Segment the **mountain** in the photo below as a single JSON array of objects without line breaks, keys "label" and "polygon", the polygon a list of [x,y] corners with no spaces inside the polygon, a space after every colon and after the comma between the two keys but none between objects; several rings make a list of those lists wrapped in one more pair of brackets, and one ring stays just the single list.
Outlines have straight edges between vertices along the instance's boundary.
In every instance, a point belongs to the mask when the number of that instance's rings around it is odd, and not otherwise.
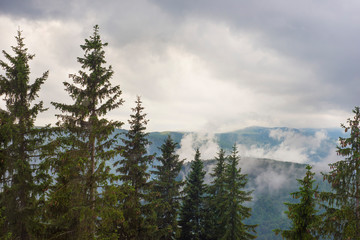
[{"label": "mountain", "polygon": [[[184,148],[185,140],[193,148],[199,147],[200,149],[205,146],[210,145],[212,147],[216,146],[224,149],[230,151],[234,143],[240,145],[240,155],[249,157],[268,158],[281,161],[302,162],[318,162],[327,157],[329,153],[334,151],[339,137],[345,135],[341,128],[332,128],[322,129],[308,128],[300,129],[281,127],[274,128],[256,127],[250,127],[239,130],[230,132],[213,134],[205,133],[181,132],[151,132],[148,139],[153,143],[149,148],[149,152],[154,153],[159,153],[158,149],[169,134],[175,141],[180,144],[180,148]],[[295,153],[303,158],[295,158],[298,156],[289,156],[284,153]],[[215,156],[206,156],[205,159],[210,159]]]},{"label": "mountain", "polygon": [[[257,158],[250,158],[246,157],[241,159],[239,165],[242,169],[242,172],[248,174],[248,179],[247,190],[253,190],[253,200],[246,205],[252,207],[252,215],[247,221],[247,223],[260,225],[256,229],[258,235],[257,239],[263,240],[282,239],[271,231],[276,228],[285,229],[289,228],[290,223],[284,213],[287,209],[283,202],[295,202],[296,200],[291,197],[290,193],[298,191],[299,186],[296,179],[301,179],[305,176],[306,168],[306,164],[293,163],[277,161],[269,159]],[[204,160],[204,168],[207,173],[205,180],[208,183],[212,182],[209,174],[215,165],[215,160]],[[321,175],[317,174],[315,178],[320,190],[328,189],[328,185],[322,181]],[[184,165],[179,177],[184,180],[190,169],[190,161]]]},{"label": "mountain", "polygon": [[[206,172],[206,182],[211,183],[210,174],[215,163],[214,158],[220,147],[229,152],[236,142],[241,157],[240,164],[243,172],[247,174],[249,181],[247,186],[248,190],[253,190],[253,200],[248,204],[252,209],[252,216],[247,221],[251,224],[258,224],[257,231],[258,239],[263,240],[282,239],[271,231],[276,228],[286,229],[290,224],[284,212],[286,208],[283,203],[297,201],[291,197],[290,193],[297,191],[299,186],[296,180],[304,178],[306,164],[314,165],[315,177],[320,189],[329,189],[328,185],[322,181],[321,171],[327,171],[327,164],[336,160],[336,146],[339,136],[344,137],[345,133],[340,128],[324,129],[298,129],[282,127],[275,128],[251,127],[231,132],[211,134],[207,133],[181,132],[150,132],[148,138],[152,144],[148,146],[148,152],[159,154],[159,148],[169,134],[179,144],[177,152],[182,159],[187,159],[178,178],[184,179],[190,170],[190,163],[197,147],[200,150]],[[126,132],[126,130],[116,130],[120,132]]]},{"label": "mountain", "polygon": [[247,174],[249,181],[247,186],[248,190],[253,190],[253,201],[248,203],[252,210],[252,216],[247,221],[251,224],[260,224],[257,228],[258,240],[282,239],[271,231],[276,228],[287,229],[290,224],[284,212],[286,208],[283,203],[297,201],[291,197],[290,193],[298,191],[299,186],[296,180],[304,177],[307,163],[314,165],[317,172],[315,178],[320,190],[329,188],[327,184],[322,181],[322,177],[319,171],[326,171],[323,167],[335,153],[338,136],[345,136],[341,129],[302,129],[251,127],[232,132],[211,134],[201,133],[171,132],[153,132],[148,135],[152,144],[148,149],[150,153],[159,153],[158,148],[169,134],[179,145],[178,153],[188,158],[178,178],[184,179],[189,171],[194,149],[198,147],[201,152],[209,152],[213,155],[203,156],[207,183],[211,182],[210,173],[215,163],[214,157],[219,147],[229,151],[235,142],[239,145],[240,165],[243,172]]}]

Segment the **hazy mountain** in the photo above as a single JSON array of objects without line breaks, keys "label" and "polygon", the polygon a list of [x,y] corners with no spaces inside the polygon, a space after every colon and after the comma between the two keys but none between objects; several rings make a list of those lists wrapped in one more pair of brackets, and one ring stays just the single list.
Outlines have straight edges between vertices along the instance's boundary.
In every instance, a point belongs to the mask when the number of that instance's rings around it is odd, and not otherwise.
[{"label": "hazy mountain", "polygon": [[[271,231],[276,228],[280,228],[285,229],[289,227],[289,222],[284,212],[288,208],[282,203],[297,201],[291,197],[290,193],[297,191],[299,186],[296,179],[301,179],[304,177],[306,170],[306,164],[302,164],[277,161],[269,159],[253,158],[246,157],[241,159],[240,164],[242,171],[248,175],[248,179],[249,181],[247,186],[248,190],[253,190],[253,202],[247,203],[252,209],[252,216],[246,221],[251,224],[258,224],[257,231],[258,237],[257,239],[269,240],[270,239],[281,239],[281,236],[277,236]],[[215,160],[206,160],[204,163],[204,167],[207,173],[206,178],[205,178],[208,183],[212,181],[209,175],[215,164]],[[327,184],[323,182],[320,174],[317,174],[316,178],[319,189],[323,189],[327,188]],[[180,176],[183,180],[190,169],[190,161],[184,165]]]},{"label": "hazy mountain", "polygon": [[[185,179],[190,167],[190,162],[193,158],[196,148],[199,148],[207,172],[206,181],[211,182],[209,174],[214,166],[214,158],[220,147],[228,152],[236,142],[241,157],[240,166],[243,172],[248,174],[248,189],[253,191],[253,201],[249,204],[252,208],[252,215],[248,222],[252,224],[260,224],[257,228],[258,239],[282,239],[271,231],[276,228],[286,228],[290,225],[284,212],[287,207],[282,203],[296,201],[290,196],[291,192],[297,191],[299,186],[296,180],[304,177],[306,163],[314,166],[313,170],[317,172],[316,175],[317,183],[321,189],[327,188],[326,184],[322,182],[321,172],[328,171],[328,163],[337,161],[336,146],[339,136],[345,136],[341,128],[328,129],[297,129],[280,127],[276,128],[250,127],[245,129],[224,133],[215,133],[169,132],[151,132],[148,137],[152,143],[148,148],[149,153],[159,153],[159,148],[169,134],[179,145],[177,151],[181,158],[187,160],[178,178]],[[117,130],[123,133],[127,130]]]},{"label": "hazy mountain", "polygon": [[205,133],[165,132],[153,132],[149,134],[149,139],[153,143],[149,148],[149,152],[159,153],[157,148],[161,145],[167,135],[171,135],[175,141],[179,143],[178,152],[182,158],[186,158],[187,162],[184,166],[179,177],[184,179],[188,172],[195,148],[199,148],[205,161],[204,165],[207,172],[206,181],[211,182],[209,174],[214,166],[216,153],[220,147],[229,151],[235,142],[239,148],[239,153],[241,157],[240,166],[243,172],[248,174],[248,189],[253,191],[253,201],[249,204],[252,208],[252,215],[248,222],[252,224],[260,224],[257,228],[258,239],[282,239],[271,231],[276,228],[287,228],[290,224],[284,212],[286,208],[283,203],[296,201],[291,197],[290,193],[298,190],[299,185],[296,180],[304,177],[306,164],[310,163],[316,172],[317,183],[321,189],[327,188],[326,184],[322,182],[320,171],[327,171],[327,163],[337,160],[335,152],[338,137],[344,135],[341,129],[301,129],[252,127],[232,132],[211,134]]},{"label": "hazy mountain", "polygon": [[286,161],[303,163],[308,162],[317,162],[321,161],[334,151],[339,136],[345,136],[341,128],[323,129],[298,129],[281,127],[277,128],[254,127],[250,127],[231,132],[210,134],[206,133],[176,132],[150,132],[149,137],[152,144],[149,148],[150,153],[157,153],[159,147],[163,142],[167,135],[170,135],[175,141],[179,143],[179,154],[184,153],[184,157],[188,157],[189,162],[192,158],[188,155],[198,146],[204,159],[212,159],[215,155],[219,147],[229,151],[234,143],[238,144],[241,156],[264,158],[269,158],[281,161]]}]

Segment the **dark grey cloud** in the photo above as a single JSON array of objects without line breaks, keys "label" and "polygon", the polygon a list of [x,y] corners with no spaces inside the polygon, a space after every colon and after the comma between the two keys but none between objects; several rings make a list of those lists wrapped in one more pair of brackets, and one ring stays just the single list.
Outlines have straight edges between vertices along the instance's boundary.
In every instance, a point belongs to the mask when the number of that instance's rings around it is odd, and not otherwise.
[{"label": "dark grey cloud", "polygon": [[43,19],[63,19],[73,17],[82,17],[84,12],[85,11],[78,11],[86,8],[82,8],[85,2],[81,0],[77,1],[66,1],[56,0],[52,1],[34,0],[23,1],[19,0],[2,0],[0,3],[0,13],[6,15],[16,18],[24,18],[36,20]]},{"label": "dark grey cloud", "polygon": [[[115,69],[114,83],[121,85],[131,104],[138,93],[149,103],[149,112],[152,112],[156,129],[170,130],[195,130],[202,127],[220,130],[229,130],[250,125],[305,127],[309,126],[316,127],[323,123],[327,126],[337,126],[343,112],[349,112],[358,102],[360,68],[356,67],[360,59],[360,49],[355,45],[360,41],[359,16],[360,4],[355,1],[311,1],[291,2],[283,0],[257,1],[214,0],[182,1],[149,0],[121,1],[57,0],[53,1],[31,0],[22,2],[3,0],[0,4],[1,29],[13,36],[18,26],[26,31],[31,52],[37,53],[39,59],[33,70],[38,73],[46,69],[50,69],[49,93],[58,93],[60,100],[64,98],[61,82],[68,80],[67,75],[80,69],[75,59],[82,54],[79,46],[91,33],[93,25],[99,24],[102,37],[110,45],[106,50],[107,60]],[[13,45],[13,42],[3,37],[0,41],[1,46]],[[177,124],[184,127],[174,128]]]},{"label": "dark grey cloud", "polygon": [[43,14],[40,8],[36,6],[35,2],[33,1],[10,0],[3,0],[1,1],[0,2],[0,13],[12,16],[31,17],[33,17],[38,16]]},{"label": "dark grey cloud", "polygon": [[[300,83],[291,84],[292,91],[311,92],[313,99],[317,95],[324,95],[324,89],[327,95],[322,97],[323,100],[332,102],[339,107],[343,106],[348,108],[358,103],[357,94],[360,89],[359,81],[360,71],[358,64],[360,60],[360,48],[357,46],[360,40],[360,31],[359,16],[360,4],[356,1],[308,1],[294,2],[282,0],[262,1],[237,1],[233,0],[225,1],[170,1],[154,0],[155,3],[176,16],[184,18],[191,16],[199,16],[221,22],[226,22],[232,29],[247,31],[259,34],[258,40],[260,44],[268,47],[293,60],[307,63],[317,75],[318,86],[311,86],[306,78]],[[346,92],[348,94],[340,94]]]}]

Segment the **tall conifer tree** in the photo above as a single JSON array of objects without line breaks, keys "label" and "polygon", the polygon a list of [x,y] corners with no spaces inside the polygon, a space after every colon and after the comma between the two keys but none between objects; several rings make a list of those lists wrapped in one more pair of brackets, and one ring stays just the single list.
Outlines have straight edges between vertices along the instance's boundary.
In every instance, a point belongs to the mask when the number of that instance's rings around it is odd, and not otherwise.
[{"label": "tall conifer tree", "polygon": [[205,211],[206,215],[206,221],[205,225],[206,233],[206,239],[210,240],[213,239],[220,239],[224,232],[223,224],[222,224],[224,209],[222,209],[221,205],[225,198],[226,191],[225,190],[225,173],[226,161],[225,152],[222,148],[218,153],[217,157],[215,157],[216,165],[212,173],[210,174],[213,180],[208,188],[208,194],[206,200],[206,207]]},{"label": "tall conifer tree", "polygon": [[156,195],[156,205],[155,209],[157,214],[157,224],[158,230],[156,234],[158,238],[163,240],[174,239],[178,234],[178,226],[177,219],[180,206],[180,188],[183,184],[182,182],[176,179],[180,171],[184,161],[179,160],[179,155],[175,154],[177,143],[175,143],[169,135],[162,146],[160,148],[162,155],[156,158],[161,165],[154,166],[156,170],[152,171],[155,179],[153,183],[154,185],[154,191]]},{"label": "tall conifer tree", "polygon": [[115,166],[119,175],[119,179],[122,184],[122,188],[131,189],[122,204],[124,217],[127,220],[121,224],[118,231],[120,239],[151,239],[155,230],[155,217],[152,204],[152,196],[151,185],[149,180],[150,174],[148,167],[153,161],[155,155],[147,155],[147,147],[150,143],[147,137],[148,134],[145,132],[147,123],[146,114],[143,113],[143,107],[140,97],[137,97],[136,103],[136,107],[132,109],[133,113],[129,122],[130,126],[130,130],[125,134],[125,138],[122,139],[123,145],[118,147],[122,158],[115,162]]},{"label": "tall conifer tree", "polygon": [[236,145],[234,144],[231,154],[227,157],[228,161],[226,165],[225,174],[225,188],[226,194],[223,201],[220,206],[224,211],[221,221],[222,225],[224,229],[224,234],[220,239],[227,240],[250,239],[256,238],[256,236],[252,234],[255,233],[255,229],[256,225],[248,225],[244,223],[244,219],[251,217],[251,208],[244,206],[244,203],[252,199],[251,195],[252,191],[246,191],[245,189],[247,182],[247,175],[241,173],[241,168],[238,167],[240,156],[239,158]]},{"label": "tall conifer tree", "polygon": [[206,189],[206,185],[204,183],[205,172],[203,169],[203,163],[200,157],[200,152],[197,148],[194,159],[191,164],[191,169],[188,176],[187,175],[184,191],[184,198],[181,207],[179,225],[181,229],[180,238],[178,239],[185,240],[193,240],[204,239],[205,232],[204,225],[205,220],[204,209]]},{"label": "tall conifer tree", "polygon": [[317,214],[318,210],[316,210],[316,204],[317,186],[315,189],[313,185],[315,181],[312,177],[316,174],[311,171],[312,167],[309,165],[305,168],[307,169],[305,177],[302,179],[296,179],[300,185],[299,191],[290,194],[296,199],[300,199],[300,203],[285,203],[288,207],[288,211],[285,212],[290,220],[292,221],[292,227],[288,230],[283,230],[277,229],[273,231],[277,234],[280,233],[283,239],[296,240],[313,240],[318,239],[315,235],[315,230],[320,222],[320,218]]},{"label": "tall conifer tree", "polygon": [[345,158],[344,159],[329,165],[331,170],[328,174],[324,174],[324,179],[330,183],[332,188],[332,192],[325,192],[321,193],[321,197],[326,203],[322,205],[326,211],[324,215],[322,230],[322,234],[326,234],[331,236],[335,239],[360,239],[360,154],[360,110],[358,106],[353,110],[354,116],[352,119],[348,119],[348,125],[341,125],[345,132],[349,132],[349,137],[339,138],[340,144],[337,149],[337,154]]},{"label": "tall conifer tree", "polygon": [[65,239],[92,239],[96,236],[97,221],[100,213],[103,200],[98,190],[106,186],[109,180],[109,168],[107,162],[117,154],[112,148],[117,140],[113,133],[115,129],[122,127],[122,122],[106,120],[105,116],[108,112],[121,106],[123,102],[119,85],[113,86],[110,81],[113,75],[112,66],[106,66],[104,47],[108,44],[102,42],[99,33],[99,27],[95,24],[93,33],[81,47],[84,52],[84,56],[77,59],[82,69],[78,73],[69,75],[74,83],[64,82],[65,88],[73,100],[74,104],[52,103],[62,113],[57,115],[59,119],[58,125],[62,135],[58,140],[61,144],[60,152],[54,166],[57,177],[57,183],[54,187],[50,199],[50,207],[56,234]]},{"label": "tall conifer tree", "polygon": [[40,88],[46,80],[48,76],[48,71],[31,83],[29,61],[33,59],[34,55],[28,53],[22,36],[19,30],[16,38],[17,46],[11,48],[16,55],[12,56],[5,51],[3,53],[8,63],[0,59],[0,66],[5,70],[5,75],[0,75],[0,95],[4,95],[6,104],[7,112],[2,112],[1,132],[6,134],[11,132],[8,139],[3,139],[1,153],[2,167],[0,187],[1,188],[0,199],[0,205],[4,208],[2,214],[4,218],[2,233],[11,232],[14,239],[18,239],[27,240],[32,238],[32,233],[38,228],[36,214],[43,195],[44,184],[47,184],[46,175],[46,170],[40,160],[42,157],[42,151],[46,138],[43,134],[46,129],[42,128],[35,128],[34,123],[38,114],[46,109],[43,108],[43,102],[33,103],[37,98]]}]

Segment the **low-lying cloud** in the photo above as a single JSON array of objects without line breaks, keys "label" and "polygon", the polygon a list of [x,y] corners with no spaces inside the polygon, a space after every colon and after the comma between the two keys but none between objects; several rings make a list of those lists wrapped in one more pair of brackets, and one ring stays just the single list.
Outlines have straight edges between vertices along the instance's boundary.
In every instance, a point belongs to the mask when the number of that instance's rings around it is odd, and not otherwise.
[{"label": "low-lying cloud", "polygon": [[185,159],[185,161],[192,161],[194,158],[195,152],[198,148],[201,154],[201,159],[207,160],[209,159],[213,159],[216,155],[219,150],[219,146],[216,138],[214,134],[208,133],[189,133],[184,135],[180,143],[180,148],[178,149],[176,153],[180,156],[181,159]]},{"label": "low-lying cloud", "polygon": [[[250,183],[249,187],[256,190],[256,192],[273,192],[275,193],[284,188],[288,188],[297,184],[295,179],[302,178],[305,170],[305,167],[302,172],[297,163],[313,165],[313,169],[317,174],[330,171],[328,165],[339,160],[339,156],[336,155],[336,145],[334,137],[331,137],[326,130],[308,131],[293,129],[281,129],[278,128],[269,130],[263,137],[269,137],[271,143],[257,142],[259,143],[251,145],[241,144],[237,145],[241,159],[239,164],[242,169],[243,173],[254,175],[254,181]],[[200,150],[202,159],[207,160],[216,158],[219,148],[219,139],[216,134],[202,133],[190,133],[183,136],[180,143],[180,147],[177,152],[181,158],[186,158],[188,162],[193,160],[196,147]],[[291,162],[287,165],[266,163],[260,160],[262,158],[280,161]],[[210,182],[209,174],[212,170],[213,166],[208,165],[206,170],[207,172],[207,182]],[[230,149],[225,149],[229,153]]]},{"label": "low-lying cloud", "polygon": [[246,157],[267,158],[276,160],[281,161],[293,162],[298,163],[307,163],[312,162],[311,155],[316,154],[317,150],[321,147],[321,144],[328,139],[327,134],[324,130],[317,131],[314,135],[306,136],[299,132],[292,130],[272,129],[269,134],[269,137],[275,140],[280,142],[280,144],[273,146],[261,146],[253,145],[249,147],[238,143],[238,148],[241,155]]}]

